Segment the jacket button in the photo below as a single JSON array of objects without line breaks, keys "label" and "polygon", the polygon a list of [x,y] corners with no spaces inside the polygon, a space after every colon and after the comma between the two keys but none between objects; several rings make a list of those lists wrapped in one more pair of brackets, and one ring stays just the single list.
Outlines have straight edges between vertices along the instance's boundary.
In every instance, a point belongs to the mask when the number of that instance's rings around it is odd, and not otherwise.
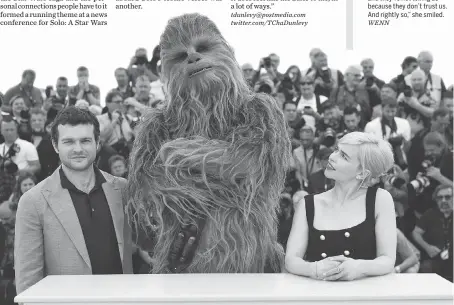
[{"label": "jacket button", "polygon": [[325,236],[323,235],[321,235],[320,238],[320,240],[325,240]]},{"label": "jacket button", "polygon": [[349,256],[350,254],[351,253],[347,250],[345,250],[344,253],[345,256]]},{"label": "jacket button", "polygon": [[322,253],[321,255],[324,259],[325,257],[326,259],[327,255],[326,253]]},{"label": "jacket button", "polygon": [[350,237],[350,233],[349,232],[345,232],[344,236],[345,234],[345,237],[349,238],[347,237]]}]

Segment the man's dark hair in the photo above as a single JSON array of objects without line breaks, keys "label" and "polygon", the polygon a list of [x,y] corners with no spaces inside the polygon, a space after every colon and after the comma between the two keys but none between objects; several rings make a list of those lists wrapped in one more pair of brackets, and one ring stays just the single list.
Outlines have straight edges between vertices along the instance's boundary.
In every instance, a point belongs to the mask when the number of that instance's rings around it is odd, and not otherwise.
[{"label": "man's dark hair", "polygon": [[344,117],[346,115],[357,114],[355,115],[360,116],[360,114],[357,108],[351,106],[347,106],[344,110],[343,113]]},{"label": "man's dark hair", "polygon": [[81,109],[72,105],[61,110],[56,117],[52,124],[51,131],[51,135],[53,143],[58,143],[58,137],[59,139],[58,130],[58,125],[69,125],[73,126],[82,125],[93,125],[94,129],[94,135],[96,142],[99,140],[100,132],[100,127],[99,122],[94,114],[92,114],[89,110]]},{"label": "man's dark hair", "polygon": [[407,56],[409,57],[406,57],[403,61],[401,65],[401,68],[404,69],[411,65],[413,63],[418,62],[416,58],[412,56]]},{"label": "man's dark hair", "polygon": [[68,82],[68,79],[66,77],[62,76],[58,78],[57,81],[64,81]]},{"label": "man's dark hair", "polygon": [[287,109],[286,108],[286,105],[290,104],[291,105],[297,106],[298,105],[294,102],[290,101],[287,101],[283,103],[283,110]]},{"label": "man's dark hair", "polygon": [[336,107],[335,103],[330,101],[331,100],[328,100],[326,101],[321,104],[322,112],[322,113],[328,110],[330,110]]},{"label": "man's dark hair", "polygon": [[77,70],[77,72],[86,71],[88,71],[88,68],[84,66],[80,66]]},{"label": "man's dark hair", "polygon": [[446,108],[439,108],[435,110],[432,115],[432,120],[434,121],[441,117],[445,117],[445,116],[449,115],[449,110]]},{"label": "man's dark hair", "polygon": [[114,97],[118,96],[122,98],[123,101],[123,97],[120,92],[116,90],[113,90],[109,92],[106,96],[105,100],[106,104],[107,104],[111,103]]}]

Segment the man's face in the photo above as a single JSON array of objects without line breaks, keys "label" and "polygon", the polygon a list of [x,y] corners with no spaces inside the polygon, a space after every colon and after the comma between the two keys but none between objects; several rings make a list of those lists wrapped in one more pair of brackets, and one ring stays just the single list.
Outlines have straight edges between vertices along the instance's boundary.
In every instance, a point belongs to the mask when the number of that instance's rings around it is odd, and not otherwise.
[{"label": "man's face", "polygon": [[97,144],[94,135],[94,125],[84,124],[74,126],[68,125],[58,125],[58,143],[53,143],[55,149],[58,154],[63,165],[74,171],[83,171],[89,168],[93,163],[96,157],[97,149]]},{"label": "man's face", "polygon": [[11,106],[12,108],[12,112],[16,114],[19,114],[21,111],[26,110],[26,106],[25,102],[23,98],[16,98]]},{"label": "man's face", "polygon": [[115,72],[115,76],[117,83],[119,87],[123,87],[127,85],[129,81],[129,78],[125,70],[121,69]]},{"label": "man's face", "polygon": [[111,168],[111,174],[114,176],[118,177],[122,177],[126,172],[126,167],[123,161],[122,160],[118,160],[114,162],[113,161]]},{"label": "man's face", "polygon": [[336,108],[332,107],[334,108],[326,109],[323,113],[324,119],[325,121],[329,121],[336,120],[337,118],[337,112]]},{"label": "man's face", "polygon": [[88,81],[89,75],[89,74],[88,70],[84,70],[80,71],[77,71],[77,76],[79,80],[79,81],[86,80]]},{"label": "man's face", "polygon": [[382,107],[382,115],[385,119],[390,120],[394,119],[397,113],[397,107],[395,106],[386,105]]},{"label": "man's face", "polygon": [[436,198],[437,205],[440,211],[444,214],[448,214],[452,213],[453,209],[453,197],[452,188],[447,188],[439,190],[435,198]]},{"label": "man's face", "polygon": [[112,113],[117,110],[121,110],[122,108],[123,100],[121,96],[117,95],[113,97],[111,102],[110,103],[106,103],[106,105],[108,109],[109,113],[113,114]]},{"label": "man's face", "polygon": [[372,77],[373,75],[374,67],[374,63],[370,61],[367,61],[362,64],[363,72],[364,76],[367,77]]},{"label": "man's face", "polygon": [[414,73],[411,77],[411,82],[412,88],[416,91],[421,91],[425,89],[425,78],[422,74],[418,73]]},{"label": "man's face", "polygon": [[445,107],[449,110],[451,118],[453,115],[453,98],[444,98],[443,102]]},{"label": "man's face", "polygon": [[410,64],[405,68],[405,72],[408,74],[406,75],[410,74],[418,68],[418,63],[416,62],[414,62]]},{"label": "man's face", "polygon": [[431,55],[425,54],[426,55],[422,55],[419,59],[419,66],[424,72],[429,73],[431,70],[433,63],[433,59]]},{"label": "man's face", "polygon": [[244,76],[246,80],[251,80],[253,78],[254,74],[254,70],[250,67],[247,67],[242,69],[243,73]]},{"label": "man's face", "polygon": [[285,105],[284,114],[285,118],[287,122],[291,122],[295,120],[297,115],[296,109],[297,109],[296,105],[290,104],[289,103]]},{"label": "man's face", "polygon": [[56,86],[56,90],[58,94],[58,96],[65,98],[67,96],[69,88],[68,86],[68,82],[64,80],[58,80]]},{"label": "man's face", "polygon": [[301,143],[304,148],[308,148],[312,147],[314,139],[314,132],[311,130],[306,129],[302,129],[300,133],[300,137]]},{"label": "man's face", "polygon": [[360,120],[359,116],[354,113],[352,114],[350,114],[344,115],[344,122],[346,126],[349,131],[352,131],[356,130],[360,121]]},{"label": "man's face", "polygon": [[32,114],[30,118],[30,124],[32,129],[36,132],[40,132],[44,131],[46,119],[44,115],[40,114]]},{"label": "man's face", "polygon": [[431,123],[434,130],[437,130],[441,132],[444,132],[448,127],[450,123],[450,116],[448,115],[444,115],[446,116],[438,116],[434,121],[433,119]]},{"label": "man's face", "polygon": [[310,96],[309,95],[313,94],[315,89],[314,82],[310,80],[303,80],[301,83],[301,90],[302,94],[306,95]]},{"label": "man's face", "polygon": [[270,55],[271,65],[274,69],[275,70],[277,71],[278,68],[280,63],[280,59],[279,56],[275,55],[272,55],[271,57]]},{"label": "man's face", "polygon": [[28,73],[24,75],[23,82],[28,85],[33,86],[35,79],[35,75],[31,73]]},{"label": "man's face", "polygon": [[3,120],[1,124],[1,132],[5,140],[5,142],[12,143],[17,140],[18,136],[18,132],[16,123],[14,121],[6,122]]},{"label": "man's face", "polygon": [[443,150],[443,148],[436,145],[428,144],[429,145],[424,145],[425,157],[427,159],[431,160],[435,160],[441,157]]},{"label": "man's face", "polygon": [[360,84],[361,78],[362,77],[361,73],[346,73],[346,75],[345,79],[346,83],[355,88]]},{"label": "man's face", "polygon": [[144,98],[149,97],[151,89],[151,87],[150,82],[143,80],[136,82],[136,92],[139,97]]},{"label": "man's face", "polygon": [[394,90],[389,87],[385,87],[385,86],[381,89],[380,93],[382,100],[384,97],[388,97],[397,98],[397,94]]},{"label": "man's face", "polygon": [[320,69],[328,66],[327,57],[325,54],[321,53],[317,55],[316,55],[314,59],[314,64],[316,68]]}]

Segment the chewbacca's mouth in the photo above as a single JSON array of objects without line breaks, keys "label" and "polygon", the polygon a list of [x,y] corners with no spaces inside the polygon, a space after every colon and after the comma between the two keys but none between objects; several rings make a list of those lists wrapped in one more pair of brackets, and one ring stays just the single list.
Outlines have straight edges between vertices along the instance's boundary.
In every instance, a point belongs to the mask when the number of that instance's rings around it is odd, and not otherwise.
[{"label": "chewbacca's mouth", "polygon": [[192,77],[196,75],[205,71],[211,70],[213,68],[210,66],[206,66],[208,67],[204,67],[198,68],[194,70],[189,73],[189,77]]}]

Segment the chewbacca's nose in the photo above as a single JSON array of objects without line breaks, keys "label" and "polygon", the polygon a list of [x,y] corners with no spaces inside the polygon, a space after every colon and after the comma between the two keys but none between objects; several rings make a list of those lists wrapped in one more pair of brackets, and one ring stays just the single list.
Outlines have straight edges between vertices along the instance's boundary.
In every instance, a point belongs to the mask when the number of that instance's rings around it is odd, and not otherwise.
[{"label": "chewbacca's nose", "polygon": [[188,63],[191,64],[199,61],[200,59],[201,61],[201,55],[197,53],[193,53],[188,56]]}]

